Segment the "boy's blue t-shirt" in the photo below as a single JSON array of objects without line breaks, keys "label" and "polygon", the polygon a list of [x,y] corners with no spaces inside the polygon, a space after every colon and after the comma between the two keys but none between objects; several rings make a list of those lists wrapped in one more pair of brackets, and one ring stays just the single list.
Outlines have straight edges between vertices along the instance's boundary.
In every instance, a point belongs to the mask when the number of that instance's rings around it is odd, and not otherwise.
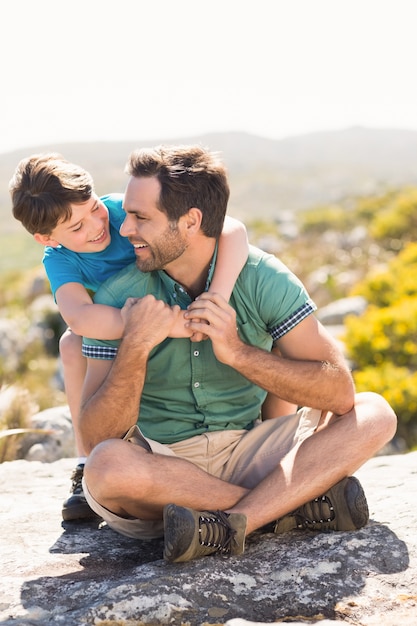
[{"label": "boy's blue t-shirt", "polygon": [[99,198],[109,210],[109,216],[111,243],[104,251],[89,253],[76,253],[62,246],[55,248],[48,246],[44,250],[43,262],[54,298],[58,288],[64,284],[71,282],[79,283],[88,289],[95,292],[105,280],[135,260],[134,248],[127,238],[120,235],[119,229],[125,217],[122,206],[123,194],[111,194]]}]

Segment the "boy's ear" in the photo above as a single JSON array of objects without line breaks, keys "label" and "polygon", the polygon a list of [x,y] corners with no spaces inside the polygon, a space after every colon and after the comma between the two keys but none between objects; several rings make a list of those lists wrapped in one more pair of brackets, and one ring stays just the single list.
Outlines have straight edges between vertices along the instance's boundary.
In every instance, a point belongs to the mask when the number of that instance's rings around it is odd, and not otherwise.
[{"label": "boy's ear", "polygon": [[57,241],[53,239],[48,235],[37,233],[36,232],[33,236],[36,242],[44,246],[50,246],[54,248],[58,247],[60,245]]}]

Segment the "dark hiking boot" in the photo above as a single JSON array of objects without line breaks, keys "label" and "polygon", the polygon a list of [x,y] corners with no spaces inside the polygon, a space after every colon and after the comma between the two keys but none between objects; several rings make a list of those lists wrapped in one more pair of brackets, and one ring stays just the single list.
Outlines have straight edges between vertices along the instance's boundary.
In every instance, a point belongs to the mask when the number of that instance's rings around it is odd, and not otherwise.
[{"label": "dark hiking boot", "polygon": [[274,531],[277,535],[295,529],[309,529],[315,531],[346,531],[355,530],[365,526],[369,519],[369,513],[366,498],[362,486],[356,477],[347,477],[332,487],[328,492],[300,507],[291,513],[276,521]]},{"label": "dark hiking boot", "polygon": [[242,514],[229,514],[222,511],[197,511],[171,504],[164,507],[164,532],[165,536],[164,559],[171,562],[183,562],[213,554],[229,555],[241,555],[244,551],[246,520],[246,516]]},{"label": "dark hiking boot", "polygon": [[64,501],[62,509],[62,516],[64,521],[89,520],[99,517],[89,506],[85,498],[82,487],[82,480],[84,468],[84,464],[79,464],[76,467],[71,476],[72,484],[69,497]]}]

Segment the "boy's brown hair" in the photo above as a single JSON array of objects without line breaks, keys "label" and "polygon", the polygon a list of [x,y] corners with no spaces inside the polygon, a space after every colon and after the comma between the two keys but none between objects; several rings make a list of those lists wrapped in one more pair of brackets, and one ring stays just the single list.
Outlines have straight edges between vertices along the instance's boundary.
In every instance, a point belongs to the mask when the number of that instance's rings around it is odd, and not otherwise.
[{"label": "boy's brown hair", "polygon": [[59,153],[49,153],[45,154],[35,154],[20,161],[9,184],[9,189],[12,200],[12,213],[32,235],[36,233],[48,235],[54,230],[58,223],[64,222],[71,218],[72,213],[71,204],[80,204],[89,200],[94,192],[94,185],[91,175],[81,167],[66,160]]}]

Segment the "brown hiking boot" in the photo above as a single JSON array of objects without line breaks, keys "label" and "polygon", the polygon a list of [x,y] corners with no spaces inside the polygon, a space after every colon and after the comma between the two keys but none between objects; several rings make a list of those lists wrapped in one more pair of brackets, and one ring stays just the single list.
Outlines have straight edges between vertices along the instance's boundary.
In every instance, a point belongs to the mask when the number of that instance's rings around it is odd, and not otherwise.
[{"label": "brown hiking boot", "polygon": [[362,486],[356,477],[347,477],[335,485],[323,495],[303,505],[291,513],[276,521],[274,531],[277,535],[295,529],[309,529],[315,531],[344,531],[355,530],[365,526],[369,519],[369,513],[366,498]]},{"label": "brown hiking boot", "polygon": [[171,562],[183,562],[213,554],[232,555],[241,555],[244,551],[246,516],[242,514],[229,514],[222,511],[199,511],[170,504],[164,507],[164,532],[165,536],[164,559]]}]

